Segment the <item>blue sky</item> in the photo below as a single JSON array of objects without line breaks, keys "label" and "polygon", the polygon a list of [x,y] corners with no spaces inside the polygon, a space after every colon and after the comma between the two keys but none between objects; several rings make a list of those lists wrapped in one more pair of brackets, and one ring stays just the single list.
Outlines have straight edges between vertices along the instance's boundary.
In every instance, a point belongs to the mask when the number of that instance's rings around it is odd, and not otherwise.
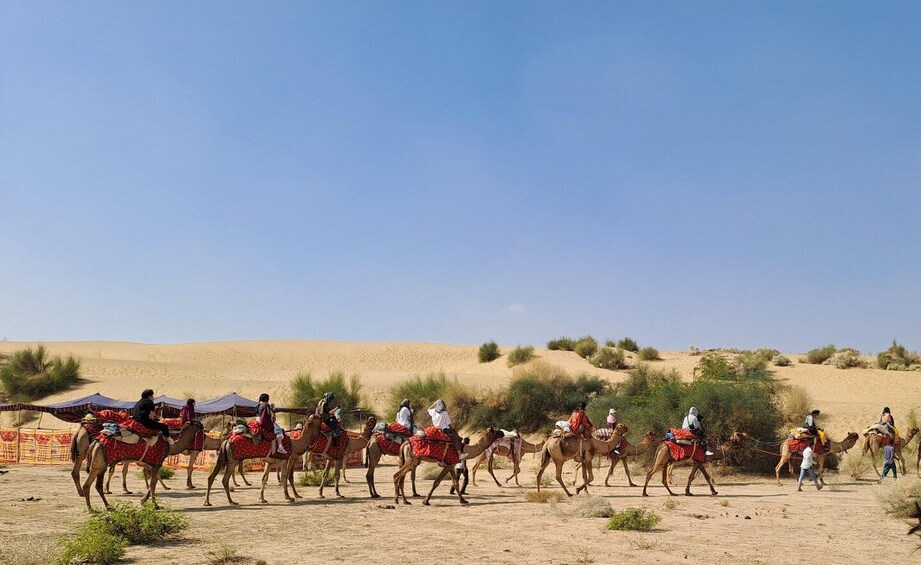
[{"label": "blue sky", "polygon": [[894,337],[921,350],[921,185],[921,42],[917,4],[834,3],[359,3],[0,3],[0,14],[0,336],[15,340],[107,339],[158,342],[277,338],[536,344],[560,335],[631,336],[660,348],[773,346],[794,352],[829,343],[877,352]]}]

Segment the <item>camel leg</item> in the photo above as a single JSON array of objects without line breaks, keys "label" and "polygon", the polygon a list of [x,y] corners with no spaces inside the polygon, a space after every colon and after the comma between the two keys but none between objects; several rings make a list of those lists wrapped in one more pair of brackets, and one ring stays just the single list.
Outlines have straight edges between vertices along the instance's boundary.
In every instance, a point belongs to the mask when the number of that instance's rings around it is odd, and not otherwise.
[{"label": "camel leg", "polygon": [[[245,472],[243,464],[243,460],[238,463],[238,472],[245,486],[251,486],[251,483],[247,479]],[[240,486],[236,482],[234,479],[235,486]]]},{"label": "camel leg", "polygon": [[576,486],[579,474],[581,473],[582,463],[577,461],[575,464],[573,474],[572,486]]},{"label": "camel leg", "polygon": [[485,453],[481,453],[473,464],[471,470],[471,481],[474,486],[478,486],[476,482],[476,474],[479,467],[482,462],[485,458]]},{"label": "camel leg", "polygon": [[493,456],[494,455],[490,454],[487,459],[487,468],[490,475],[494,480],[497,486],[502,486],[496,477],[494,472],[493,465]]},{"label": "camel leg", "polygon": [[591,475],[592,461],[590,460],[586,462],[583,458],[582,472],[583,484],[576,489],[576,494],[579,494],[583,489],[587,494],[587,488],[591,481]]},{"label": "camel leg", "polygon": [[325,497],[323,493],[325,487],[325,483],[327,479],[329,472],[331,460],[327,458],[324,468],[320,483],[319,492],[319,498],[323,499]]},{"label": "camel leg", "polygon": [[707,481],[711,491],[711,495],[716,496],[718,493],[714,487],[713,482],[710,475],[707,471],[705,464],[700,464],[700,471],[704,477]]},{"label": "camel leg", "polygon": [[556,469],[556,479],[557,481],[563,489],[567,496],[571,497],[572,495],[568,490],[562,478],[563,461],[554,461]]},{"label": "camel leg", "polygon": [[689,474],[685,494],[687,496],[693,496],[690,490],[690,487],[697,473],[698,469],[700,469],[700,464],[696,461],[694,461],[692,469]]},{"label": "camel leg", "polygon": [[512,474],[505,481],[506,485],[510,480],[514,479],[517,486],[521,486],[518,480],[518,475],[520,471],[520,466],[519,462],[515,461],[514,458],[510,458],[513,463],[513,470]]},{"label": "camel leg", "polygon": [[648,496],[647,491],[648,485],[651,478],[656,472],[658,470],[657,465],[655,461],[653,465],[647,473],[645,481],[643,488],[642,496],[646,497]]},{"label": "camel leg", "polygon": [[267,501],[264,497],[264,493],[270,473],[271,469],[270,468],[271,464],[268,460],[264,460],[264,468],[261,480],[261,484],[259,500],[260,503],[267,503]]},{"label": "camel leg", "polygon": [[785,463],[787,463],[789,459],[789,455],[782,453],[780,460],[775,468],[775,474],[776,482],[777,486],[781,486],[780,476],[780,472],[783,467]]},{"label": "camel leg", "polygon": [[234,502],[231,497],[229,484],[230,478],[236,470],[237,465],[242,465],[242,460],[238,462],[238,461],[228,458],[227,467],[222,478],[222,485],[224,488],[228,503],[235,506],[239,503]]},{"label": "camel leg", "polygon": [[78,456],[75,460],[71,471],[71,475],[75,484],[77,491],[79,496],[83,496],[82,486],[80,482],[80,469],[83,463],[83,459]]},{"label": "camel leg", "polygon": [[[456,488],[460,504],[468,504],[467,500],[463,498],[463,495],[467,485],[466,479],[463,487],[459,487],[459,479],[455,470],[453,466],[449,466],[449,471],[455,490]],[[466,470],[463,472],[466,473]]]},{"label": "camel leg", "polygon": [[542,476],[546,468],[549,464],[550,460],[549,454],[544,451],[541,455],[541,460],[540,467],[536,476],[537,492],[540,493]]},{"label": "camel leg", "polygon": [[[296,490],[294,478],[294,462],[292,461],[289,466],[288,479],[288,483],[290,486],[294,500],[303,498]],[[304,468],[306,474],[306,467],[302,465]]]},{"label": "camel leg", "polygon": [[[414,465],[411,470],[410,474],[411,482],[412,498],[421,498],[421,495],[417,492],[416,483],[416,475],[417,465]],[[405,477],[403,480],[405,481]]]},{"label": "camel leg", "polygon": [[403,504],[410,505],[409,501],[406,499],[404,486],[405,476],[415,465],[412,459],[406,459],[402,465],[393,476],[395,494],[394,503],[399,505],[402,497]]},{"label": "camel leg", "polygon": [[666,462],[662,469],[662,480],[663,484],[668,492],[670,496],[676,496],[670,489],[667,479],[668,472],[673,465],[673,462]]},{"label": "camel leg", "polygon": [[152,503],[155,509],[159,509],[160,508],[156,501],[156,490],[159,479],[160,466],[155,466],[150,469],[151,476],[149,482],[149,486],[148,491],[141,500],[141,506],[149,499]]},{"label": "camel leg", "polygon": [[[114,474],[115,470],[117,464],[113,463],[108,466],[107,471],[107,479],[105,482],[105,487],[104,489],[107,494],[111,494],[110,486],[111,480]],[[123,484],[123,490],[125,494],[132,494],[129,490],[128,492],[126,485]],[[123,466],[125,465],[123,462]]]},{"label": "camel leg", "polygon": [[103,502],[105,508],[108,510],[111,507],[107,501],[103,487],[103,479],[104,477],[102,472],[99,472],[96,477],[95,481],[95,485],[96,489],[100,496]]},{"label": "camel leg", "polygon": [[194,466],[196,460],[200,452],[198,451],[189,451],[189,462],[187,468],[187,489],[191,490],[195,488],[192,482],[192,478]]},{"label": "camel leg", "polygon": [[340,476],[345,476],[342,472],[344,461],[344,455],[342,458],[335,460],[334,469],[334,480],[335,492],[338,498],[344,498],[339,489],[339,482]]},{"label": "camel leg", "polygon": [[877,465],[877,458],[878,450],[873,448],[874,442],[871,442],[871,446],[869,450],[871,462],[874,470],[875,476],[878,477],[881,475]]},{"label": "camel leg", "polygon": [[[422,502],[422,504],[427,506],[430,505],[430,498],[445,475],[447,475],[449,471],[452,472],[452,478],[455,485],[456,485],[456,479],[453,474],[453,468],[448,465],[443,466],[439,474],[434,481],[430,491],[427,495]],[[458,489],[458,496],[461,496],[459,492],[459,486]]]},{"label": "camel leg", "polygon": [[101,469],[90,466],[87,473],[87,478],[82,488],[88,511],[92,511],[92,508],[90,500],[90,490],[94,483],[96,489],[103,501],[107,509],[109,507],[104,495],[103,486],[104,472],[106,471],[106,467],[102,467]]},{"label": "camel leg", "polygon": [[171,490],[171,488],[165,484],[162,474],[158,473],[157,475],[159,484],[164,490]]},{"label": "camel leg", "polygon": [[370,496],[372,498],[380,498],[380,495],[376,491],[374,480],[374,474],[379,457],[375,458],[376,457],[369,452],[368,459],[368,468],[366,474],[366,481],[368,485]]},{"label": "camel leg", "polygon": [[629,487],[637,487],[638,485],[632,482],[632,479],[629,468],[627,458],[622,458],[621,461],[625,471],[628,481]]}]

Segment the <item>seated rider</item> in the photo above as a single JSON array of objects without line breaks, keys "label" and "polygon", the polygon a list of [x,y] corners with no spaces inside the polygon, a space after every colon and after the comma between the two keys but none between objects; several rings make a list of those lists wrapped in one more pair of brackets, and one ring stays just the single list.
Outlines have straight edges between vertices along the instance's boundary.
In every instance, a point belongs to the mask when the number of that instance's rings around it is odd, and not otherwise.
[{"label": "seated rider", "polygon": [[147,389],[142,392],[141,399],[134,405],[132,413],[132,419],[142,425],[152,430],[156,430],[160,432],[168,443],[172,444],[173,440],[170,437],[168,426],[151,418],[151,413],[155,411],[155,406],[153,402],[154,390]]},{"label": "seated rider", "polygon": [[590,437],[593,430],[594,430],[594,426],[585,412],[586,402],[582,401],[579,406],[572,414],[569,420],[570,427],[573,434],[581,439],[585,439]]},{"label": "seated rider", "polygon": [[414,418],[414,413],[411,408],[409,399],[403,399],[401,403],[400,408],[397,413],[395,421],[406,428],[409,432],[413,434],[415,433]]},{"label": "seated rider", "polygon": [[820,413],[820,410],[816,409],[808,414],[805,419],[804,425],[803,427],[815,438],[822,444],[826,445],[826,439],[824,431],[817,426],[817,417]]},{"label": "seated rider", "polygon": [[885,426],[889,433],[893,438],[897,437],[896,430],[894,424],[894,419],[891,414],[889,407],[884,407],[883,411],[880,417],[879,423]]},{"label": "seated rider", "polygon": [[341,436],[343,431],[335,414],[333,404],[334,394],[328,391],[318,403],[315,414],[320,417],[332,432],[333,437],[337,438]]},{"label": "seated rider", "polygon": [[272,447],[270,451],[270,455],[276,452],[282,454],[288,454],[282,443],[283,431],[280,435],[276,433],[275,414],[273,409],[273,405],[269,403],[269,395],[264,393],[259,396],[259,402],[257,408],[257,420],[261,434],[264,438],[272,438]]},{"label": "seated rider", "polygon": [[462,460],[467,457],[463,450],[463,446],[462,441],[458,433],[451,426],[451,419],[446,409],[446,405],[442,399],[439,399],[427,410],[432,420],[433,426],[440,429],[451,438],[453,444]]},{"label": "seated rider", "polygon": [[688,414],[685,418],[682,424],[682,428],[691,432],[695,437],[700,438],[702,447],[704,447],[707,456],[712,456],[713,452],[709,450],[705,437],[705,433],[702,422],[702,417],[699,416],[698,409],[695,407],[691,407]]},{"label": "seated rider", "polygon": [[189,422],[194,421],[196,417],[195,408],[195,400],[190,397],[180,411],[179,416],[181,424],[185,424]]}]

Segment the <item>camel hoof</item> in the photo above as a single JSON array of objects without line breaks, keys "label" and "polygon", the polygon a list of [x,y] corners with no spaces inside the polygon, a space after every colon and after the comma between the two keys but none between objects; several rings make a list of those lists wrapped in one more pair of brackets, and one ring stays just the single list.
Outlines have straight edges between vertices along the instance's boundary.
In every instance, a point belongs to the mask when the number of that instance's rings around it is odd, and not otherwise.
[{"label": "camel hoof", "polygon": [[318,498],[323,499],[325,499],[325,496],[323,495],[319,495]]},{"label": "camel hoof", "polygon": [[205,502],[204,505],[206,507],[210,507],[213,505],[209,502]]},{"label": "camel hoof", "polygon": [[172,490],[171,488],[164,485],[163,485],[160,487],[167,491]]},{"label": "camel hoof", "polygon": [[718,492],[714,490],[715,491],[712,491],[711,495],[714,496],[718,495]]},{"label": "camel hoof", "polygon": [[423,505],[430,506],[430,504],[429,500],[423,500],[422,503]]},{"label": "camel hoof", "polygon": [[235,506],[239,506],[239,503],[232,501],[230,501],[229,504]]},{"label": "camel hoof", "polygon": [[686,496],[695,496],[690,492],[686,492],[685,495]]},{"label": "camel hoof", "polygon": [[421,495],[417,493],[413,493],[412,496],[412,498],[419,498],[423,497]]},{"label": "camel hoof", "polygon": [[372,494],[371,497],[373,499],[381,498],[381,496],[380,495]]},{"label": "camel hoof", "polygon": [[466,499],[462,499],[458,502],[460,502],[460,504],[465,505],[469,504],[469,500],[468,502]]},{"label": "camel hoof", "polygon": [[260,499],[258,502],[261,504],[268,504],[268,501],[264,499]]},{"label": "camel hoof", "polygon": [[346,498],[344,495],[338,494],[337,493],[337,498],[341,499]]},{"label": "camel hoof", "polygon": [[303,497],[299,495],[295,495],[295,498],[298,499],[302,499]]},{"label": "camel hoof", "polygon": [[645,492],[643,492],[642,495],[644,497],[648,497],[649,495]]}]

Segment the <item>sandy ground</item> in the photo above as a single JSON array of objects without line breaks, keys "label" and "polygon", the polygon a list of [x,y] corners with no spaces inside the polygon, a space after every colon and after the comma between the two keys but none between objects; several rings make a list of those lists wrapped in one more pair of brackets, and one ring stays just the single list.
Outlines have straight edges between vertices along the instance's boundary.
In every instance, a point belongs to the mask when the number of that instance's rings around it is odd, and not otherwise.
[{"label": "sandy ground", "polygon": [[[241,507],[228,507],[222,493],[214,498],[215,508],[203,508],[203,491],[178,490],[182,485],[174,478],[170,482],[178,488],[159,497],[162,504],[188,512],[192,525],[181,540],[150,547],[132,547],[127,556],[135,563],[207,563],[208,554],[226,543],[242,555],[280,564],[325,560],[364,563],[446,562],[535,563],[695,562],[799,563],[814,562],[867,562],[877,557],[885,539],[888,563],[908,563],[916,546],[904,521],[884,517],[873,493],[878,487],[872,483],[840,482],[818,493],[812,486],[798,494],[788,478],[780,488],[761,478],[734,476],[718,478],[719,497],[710,497],[704,483],[695,484],[696,497],[668,497],[660,486],[651,489],[651,497],[642,499],[639,488],[629,488],[619,470],[612,487],[594,486],[590,494],[607,499],[615,509],[642,507],[656,511],[663,519],[655,531],[644,533],[606,531],[604,518],[579,518],[575,498],[558,504],[527,503],[524,495],[533,489],[535,460],[525,460],[524,487],[496,487],[484,472],[468,493],[471,504],[462,508],[443,486],[429,508],[416,503],[391,509],[392,464],[379,469],[377,482],[384,499],[370,500],[363,481],[343,485],[344,499],[317,500],[317,488],[302,487],[303,502],[285,503],[278,485],[271,481],[267,491],[268,505],[258,505],[256,487],[239,489],[234,495]],[[87,516],[64,468],[22,467],[0,477],[0,548],[36,542],[36,536],[47,545]],[[129,485],[139,490],[141,480],[132,472]],[[112,500],[137,500],[139,495],[115,495]],[[359,481],[364,470],[349,470],[352,481]],[[676,478],[682,485],[687,471],[677,470]],[[200,486],[204,484],[204,472],[195,476]],[[20,499],[32,496],[42,499],[27,503]],[[420,481],[420,487],[428,488],[430,481]],[[502,480],[509,470],[499,470]]]},{"label": "sandy ground", "polygon": [[[244,555],[274,563],[325,560],[378,563],[430,560],[452,563],[471,560],[506,563],[605,563],[646,560],[665,562],[713,561],[740,562],[863,562],[878,558],[882,539],[888,544],[887,562],[907,562],[915,546],[903,521],[886,517],[874,496],[875,484],[840,480],[834,488],[797,494],[789,478],[781,488],[762,477],[721,477],[718,498],[707,497],[704,483],[697,483],[697,498],[676,497],[677,507],[667,507],[664,490],[657,485],[646,500],[617,473],[616,488],[593,487],[592,493],[607,498],[616,510],[636,505],[655,510],[664,518],[656,531],[643,534],[604,531],[605,519],[576,517],[572,501],[556,505],[525,502],[525,492],[533,489],[536,461],[524,461],[523,488],[497,488],[484,473],[470,493],[471,505],[463,508],[442,488],[431,507],[413,506],[385,509],[392,499],[369,500],[364,482],[343,485],[344,500],[317,501],[315,488],[305,488],[306,502],[285,504],[278,485],[270,485],[268,505],[257,505],[257,491],[245,487],[235,494],[242,507],[225,507],[222,493],[215,493],[216,508],[203,508],[203,490],[175,490],[161,497],[170,507],[188,511],[192,526],[182,540],[148,548],[131,548],[128,555],[137,563],[160,562],[206,563],[208,553],[226,542]],[[479,387],[502,386],[513,374],[502,359],[486,364],[477,363],[475,346],[427,344],[302,341],[255,341],[160,345],[107,342],[46,343],[52,353],[80,357],[86,381],[78,388],[43,400],[50,402],[97,392],[121,399],[134,399],[143,388],[152,387],[160,394],[204,398],[234,391],[252,398],[265,390],[283,399],[287,381],[301,371],[323,377],[335,370],[359,374],[377,409],[387,388],[402,378],[441,371]],[[823,423],[833,438],[861,429],[876,419],[884,404],[891,407],[898,420],[919,404],[921,385],[919,374],[863,369],[842,370],[796,363],[790,368],[775,368],[778,378],[807,390],[823,413]],[[9,466],[0,478],[0,547],[48,547],[86,516],[66,469]],[[586,372],[621,381],[627,374],[598,370],[573,353],[537,349],[537,356],[574,374]],[[689,380],[699,359],[688,352],[665,352],[655,366],[676,369]],[[378,490],[387,497],[392,493],[393,460],[377,473]],[[4,342],[0,351],[12,351],[31,344]],[[45,415],[43,427],[67,427]],[[364,470],[349,470],[352,481],[359,481]],[[197,472],[196,483],[203,486],[206,474]],[[681,484],[687,471],[675,472]],[[138,500],[138,495],[112,498]],[[140,480],[132,473],[135,488]],[[42,500],[21,501],[31,496]]]}]

